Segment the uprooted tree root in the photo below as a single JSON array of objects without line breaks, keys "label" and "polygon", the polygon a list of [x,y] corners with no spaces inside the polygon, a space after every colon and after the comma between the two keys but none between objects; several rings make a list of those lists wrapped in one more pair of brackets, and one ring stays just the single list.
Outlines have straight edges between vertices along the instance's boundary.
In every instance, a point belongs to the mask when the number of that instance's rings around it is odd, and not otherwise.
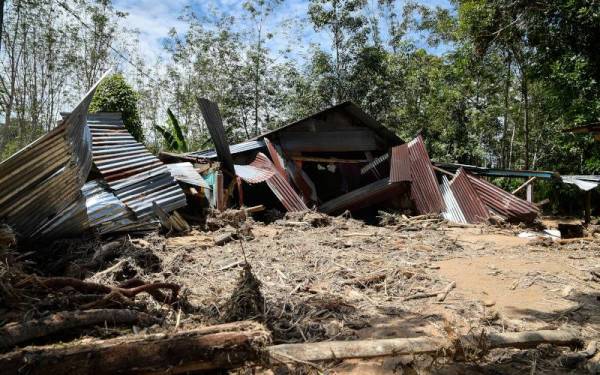
[{"label": "uprooted tree root", "polygon": [[[162,303],[171,304],[177,301],[178,293],[180,289],[179,285],[171,283],[144,283],[143,281],[136,279],[131,280],[118,286],[109,286],[96,283],[82,281],[78,279],[65,277],[54,277],[44,278],[31,276],[17,283],[16,287],[23,288],[32,287],[34,288],[39,287],[54,290],[59,290],[65,288],[72,288],[81,293],[95,294],[99,296],[99,302],[107,302],[116,298],[119,301],[123,301],[123,297],[132,298],[141,293],[145,292],[152,296],[157,302]],[[171,295],[164,294],[160,289],[166,289],[171,290]],[[84,308],[98,307],[92,304],[87,304]]]},{"label": "uprooted tree root", "polygon": [[261,283],[253,273],[250,265],[246,263],[239,278],[236,286],[230,298],[224,306],[223,321],[228,322],[238,321],[250,319],[254,319],[263,320],[265,311],[264,306],[264,298],[260,289]]}]

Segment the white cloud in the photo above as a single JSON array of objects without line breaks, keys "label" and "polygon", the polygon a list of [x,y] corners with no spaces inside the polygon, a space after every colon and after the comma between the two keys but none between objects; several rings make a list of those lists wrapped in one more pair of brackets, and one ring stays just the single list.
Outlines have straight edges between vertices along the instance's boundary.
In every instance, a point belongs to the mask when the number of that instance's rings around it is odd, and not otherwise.
[{"label": "white cloud", "polygon": [[140,51],[144,59],[148,62],[154,62],[158,58],[165,57],[165,53],[162,47],[162,41],[167,37],[170,30],[174,28],[179,32],[184,31],[187,27],[186,23],[178,19],[182,12],[187,2],[183,0],[171,0],[167,1],[157,0],[116,0],[113,2],[115,9],[128,13],[123,23],[124,27],[135,30],[139,33],[139,37]]},{"label": "white cloud", "polygon": [[[124,22],[126,28],[139,30],[140,51],[145,61],[151,64],[159,58],[166,58],[167,56],[161,44],[173,27],[179,32],[184,32],[187,28],[187,24],[178,19],[186,6],[190,6],[197,14],[208,16],[214,11],[232,16],[241,21],[246,15],[243,6],[243,1],[237,0],[215,0],[211,1],[193,0],[114,0],[114,8],[129,13]],[[273,33],[273,38],[267,42],[267,46],[274,54],[287,49],[292,50],[291,57],[304,58],[312,43],[325,48],[329,48],[329,35],[325,32],[315,32],[313,26],[307,19],[309,0],[284,0],[267,19],[264,27],[267,32]],[[422,3],[433,7],[438,6],[450,8],[452,4],[447,0],[422,1]],[[421,46],[426,47],[423,39],[416,42]],[[400,0],[396,5],[400,8],[404,4]],[[292,27],[285,23],[294,22]],[[439,52],[432,48],[433,53]]]}]

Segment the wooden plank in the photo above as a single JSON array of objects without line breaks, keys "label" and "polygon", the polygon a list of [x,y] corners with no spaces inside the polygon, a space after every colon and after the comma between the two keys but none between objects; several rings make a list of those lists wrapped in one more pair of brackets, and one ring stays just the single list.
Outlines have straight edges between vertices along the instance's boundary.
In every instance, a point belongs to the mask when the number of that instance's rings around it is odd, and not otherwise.
[{"label": "wooden plank", "polygon": [[334,131],[281,133],[280,138],[282,147],[285,151],[318,152],[341,152],[364,151],[370,151],[378,149],[375,135],[371,130],[360,129],[362,130]]}]

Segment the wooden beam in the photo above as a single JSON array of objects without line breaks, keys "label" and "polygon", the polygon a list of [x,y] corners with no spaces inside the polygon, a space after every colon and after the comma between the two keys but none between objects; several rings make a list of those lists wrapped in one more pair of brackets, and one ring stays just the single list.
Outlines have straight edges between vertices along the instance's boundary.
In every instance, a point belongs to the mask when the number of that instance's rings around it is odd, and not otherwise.
[{"label": "wooden beam", "polygon": [[585,192],[585,200],[584,204],[585,210],[585,215],[584,220],[585,224],[589,224],[591,221],[591,190]]},{"label": "wooden beam", "polygon": [[437,171],[450,176],[453,177],[456,175],[446,170],[436,166],[432,164],[432,168]]},{"label": "wooden beam", "polygon": [[510,194],[516,195],[514,194],[516,194],[524,188],[529,185],[538,178],[534,176],[529,179],[524,183],[521,185]]},{"label": "wooden beam", "polygon": [[290,158],[295,161],[311,162],[330,163],[356,164],[362,163],[366,163],[369,161],[365,159],[351,159],[333,158],[335,157],[327,158],[321,157],[299,156],[294,156]]}]

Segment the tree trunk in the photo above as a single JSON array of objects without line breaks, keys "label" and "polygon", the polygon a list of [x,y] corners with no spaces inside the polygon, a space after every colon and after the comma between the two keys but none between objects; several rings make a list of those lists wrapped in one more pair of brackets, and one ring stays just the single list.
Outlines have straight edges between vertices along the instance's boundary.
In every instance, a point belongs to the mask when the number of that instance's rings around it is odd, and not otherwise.
[{"label": "tree trunk", "polygon": [[522,97],[524,109],[524,130],[525,152],[525,165],[524,167],[526,170],[530,168],[530,158],[529,129],[529,107],[528,84],[527,77],[525,72],[522,67],[521,87]]},{"label": "tree trunk", "polygon": [[425,337],[346,341],[337,341],[297,344],[285,344],[267,347],[270,355],[278,360],[290,362],[299,361],[315,361],[334,360],[357,358],[371,358],[389,356],[428,354],[450,354],[476,350],[484,353],[491,349],[500,348],[515,348],[519,349],[536,348],[539,344],[546,343],[561,346],[581,346],[582,342],[577,332],[568,330],[544,330],[536,331],[482,335],[472,335],[462,336],[457,342],[441,337]]},{"label": "tree trunk", "polygon": [[507,168],[509,163],[508,136],[508,128],[509,106],[509,99],[511,79],[511,64],[512,60],[509,54],[507,57],[507,73],[505,85],[504,100],[504,116],[503,127],[502,150],[502,168]]},{"label": "tree trunk", "polygon": [[0,0],[0,50],[1,52],[2,42],[3,25],[4,7],[4,0]]},{"label": "tree trunk", "polygon": [[257,32],[258,33],[257,46],[255,68],[255,91],[254,106],[255,128],[254,134],[256,137],[259,133],[259,122],[260,86],[260,66],[261,50],[262,26],[259,25]]},{"label": "tree trunk", "polygon": [[0,350],[5,350],[32,340],[48,336],[54,334],[79,328],[95,325],[102,325],[106,323],[111,325],[120,324],[138,324],[142,326],[148,326],[159,322],[157,319],[147,314],[132,310],[124,309],[96,309],[83,311],[65,312],[54,314],[39,320],[32,320],[22,323],[10,323],[0,328]]},{"label": "tree trunk", "polygon": [[270,333],[261,325],[254,322],[237,322],[171,333],[163,333],[125,337],[74,344],[63,344],[54,346],[30,347],[6,354],[0,356],[0,366],[2,373],[55,374],[64,374],[77,375],[81,374],[150,373],[167,373],[171,374],[231,368],[242,366],[248,361],[259,361],[261,351],[270,341]]}]

